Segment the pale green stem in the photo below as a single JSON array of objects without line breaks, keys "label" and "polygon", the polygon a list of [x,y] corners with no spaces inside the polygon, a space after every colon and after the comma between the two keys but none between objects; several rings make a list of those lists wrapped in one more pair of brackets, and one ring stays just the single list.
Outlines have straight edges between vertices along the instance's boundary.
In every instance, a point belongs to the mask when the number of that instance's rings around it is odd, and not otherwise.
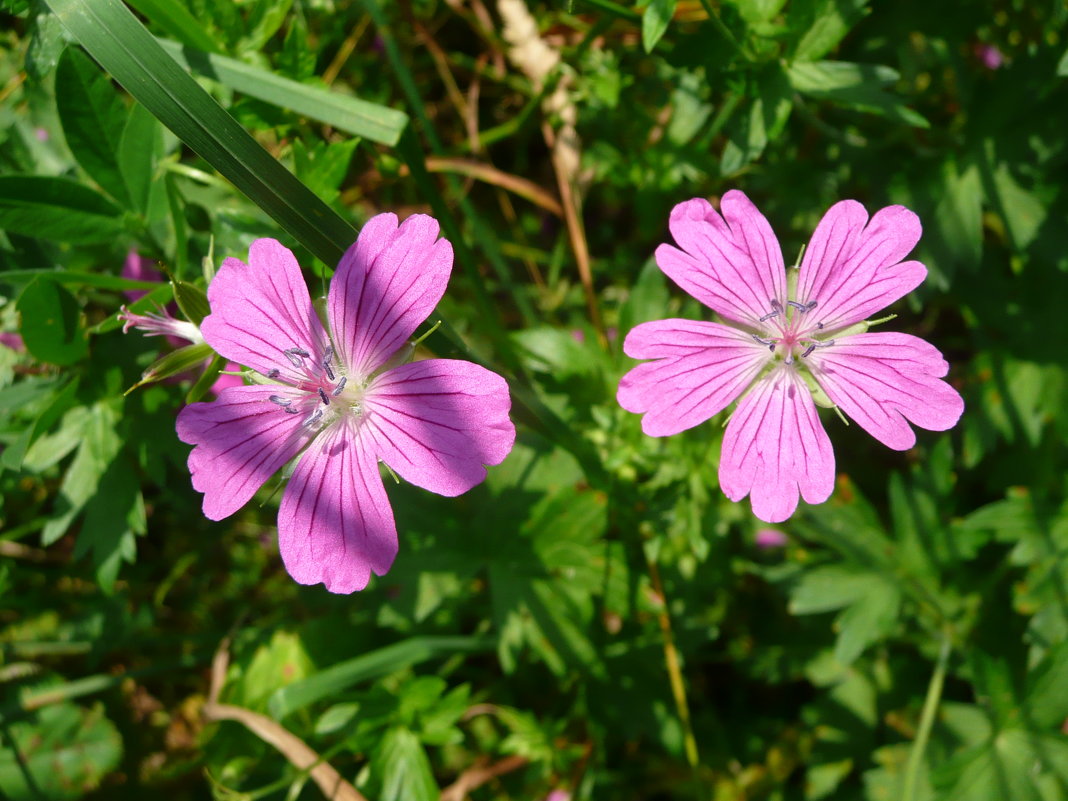
[{"label": "pale green stem", "polygon": [[944,632],[938,660],[928,688],[917,733],[910,752],[906,768],[903,801],[915,801],[920,769],[933,726],[935,717],[941,698],[951,647],[951,639],[948,632]]}]

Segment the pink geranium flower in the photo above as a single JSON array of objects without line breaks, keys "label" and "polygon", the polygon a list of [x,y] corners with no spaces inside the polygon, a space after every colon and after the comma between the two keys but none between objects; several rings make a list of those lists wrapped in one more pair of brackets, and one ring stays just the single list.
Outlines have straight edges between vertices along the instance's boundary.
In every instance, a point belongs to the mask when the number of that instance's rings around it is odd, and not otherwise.
[{"label": "pink geranium flower", "polygon": [[398,227],[396,215],[381,214],[369,221],[343,258],[330,284],[324,324],[315,310],[293,253],[271,238],[252,243],[248,264],[228,258],[210,285],[208,295],[212,311],[200,327],[206,341],[221,354],[260,373],[260,384],[225,389],[214,403],[192,403],[179,414],[177,429],[180,439],[195,446],[188,460],[194,487],[202,493],[205,516],[217,521],[239,510],[276,471],[300,454],[283,496],[278,520],[280,552],[289,574],[301,584],[323,583],[331,592],[346,593],[366,587],[371,573],[385,575],[398,550],[395,522],[379,471],[380,459],[407,481],[442,495],[457,496],[485,479],[485,465],[499,464],[511,450],[515,436],[506,381],[497,374],[467,361],[436,359],[404,363],[412,350],[407,340],[437,305],[449,280],[453,256],[450,242],[438,238],[439,226],[433,218],[415,214]]},{"label": "pink geranium flower", "polygon": [[834,489],[834,454],[815,405],[835,405],[886,446],[900,451],[914,446],[916,436],[908,423],[932,430],[947,430],[957,422],[964,408],[960,395],[942,379],[949,369],[939,350],[917,337],[899,333],[868,333],[865,318],[904,296],[925,280],[926,268],[918,261],[902,261],[921,237],[918,216],[902,206],[889,206],[870,218],[861,203],[843,200],[828,210],[814,232],[799,269],[787,276],[780,247],[768,222],[743,193],[735,190],[722,197],[722,218],[705,199],[692,199],[673,208],[669,226],[678,248],[664,243],[656,251],[657,264],[680,287],[721,316],[725,323],[672,319],[640,324],[627,335],[623,349],[629,357],[654,360],[635,367],[622,378],[617,397],[624,409],[643,414],[642,429],[650,436],[668,436],[700,424],[741,398],[726,427],[719,466],[720,485],[730,500],[739,501],[749,494],[754,515],[767,522],[782,522],[795,511],[799,495],[811,504],[825,501]]}]

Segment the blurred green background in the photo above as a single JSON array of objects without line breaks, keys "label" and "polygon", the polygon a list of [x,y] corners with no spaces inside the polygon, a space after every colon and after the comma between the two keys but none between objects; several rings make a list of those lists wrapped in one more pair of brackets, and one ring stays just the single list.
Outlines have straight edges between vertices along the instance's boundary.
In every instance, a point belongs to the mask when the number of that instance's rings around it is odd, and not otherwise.
[{"label": "blurred green background", "polygon": [[[679,799],[799,801],[1054,801],[1068,798],[1068,548],[1065,310],[1068,299],[1068,46],[1063,2],[800,0],[553,0],[240,0],[0,0],[0,796],[16,799],[321,799],[334,770],[336,798],[408,799]],[[135,290],[150,292],[134,309],[177,300],[191,317],[213,266],[269,235],[296,250],[315,293],[362,222],[379,211],[435,214],[458,260],[428,348],[444,356],[469,351],[510,378],[520,439],[512,455],[472,492],[453,500],[387,481],[402,543],[394,568],[364,592],[341,598],[291,581],[277,556],[275,487],[226,522],[204,520],[173,428],[177,409],[206,392],[221,364],[165,362],[157,371],[197,368],[126,393],[171,345],[122,331],[115,314]],[[825,414],[840,471],[833,498],[770,528],[718,491],[719,420],[672,438],[651,440],[613,400],[619,376],[634,364],[620,353],[621,338],[638,322],[671,316],[710,319],[710,313],[665,280],[651,259],[676,202],[742,188],[771,220],[790,264],[827,206],[848,197],[875,209],[901,202],[921,215],[927,283],[895,307],[895,327],[940,347],[968,407],[958,427],[898,454]],[[123,275],[130,253],[157,273]]]}]

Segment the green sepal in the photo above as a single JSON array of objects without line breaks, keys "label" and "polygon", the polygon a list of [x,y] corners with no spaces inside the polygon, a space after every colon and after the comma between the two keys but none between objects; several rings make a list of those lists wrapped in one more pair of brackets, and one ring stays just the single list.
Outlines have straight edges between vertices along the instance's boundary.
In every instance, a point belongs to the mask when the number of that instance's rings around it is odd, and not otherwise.
[{"label": "green sepal", "polygon": [[808,387],[816,405],[825,408],[832,409],[837,408],[836,406],[810,372],[803,370],[799,370],[798,373],[805,382]]},{"label": "green sepal", "polygon": [[174,291],[174,296],[180,310],[184,317],[195,325],[199,326],[203,320],[210,312],[210,307],[206,293],[195,285],[188,282],[172,278],[171,284]]},{"label": "green sepal", "polygon": [[211,362],[186,395],[186,403],[193,403],[199,401],[208,391],[215,382],[227,362],[222,356],[216,355]]},{"label": "green sepal", "polygon": [[889,321],[896,318],[897,314],[892,314],[885,317],[873,320],[866,320],[852,325],[844,329],[832,332],[834,337],[844,337],[866,332],[872,327]]},{"label": "green sepal", "polygon": [[180,373],[191,370],[209,358],[213,352],[210,346],[204,343],[186,346],[166,354],[155,362],[142,373],[141,380],[129,388],[124,394],[128,395],[132,391],[146,384],[157,382]]}]

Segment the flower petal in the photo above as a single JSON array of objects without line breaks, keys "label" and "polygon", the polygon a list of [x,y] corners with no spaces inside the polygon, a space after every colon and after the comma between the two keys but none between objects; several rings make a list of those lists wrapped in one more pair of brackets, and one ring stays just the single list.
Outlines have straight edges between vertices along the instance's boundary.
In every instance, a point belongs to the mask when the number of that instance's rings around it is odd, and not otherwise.
[{"label": "flower petal", "polygon": [[739,501],[749,494],[754,515],[764,521],[773,523],[785,520],[796,510],[799,493],[809,503],[820,503],[826,500],[833,490],[835,471],[833,450],[818,415],[809,390],[794,368],[781,366],[764,377],[741,402],[731,418],[724,436],[719,472],[720,484],[725,494],[733,501]]},{"label": "flower petal", "polygon": [[306,371],[294,365],[301,360],[284,354],[287,349],[298,348],[310,354],[316,364],[320,363],[327,341],[326,334],[314,310],[303,276],[292,252],[273,239],[258,239],[251,244],[248,265],[235,258],[226,259],[207,290],[212,312],[202,323],[201,331],[206,341],[219,353],[230,360],[247,366],[265,375],[278,369],[280,379],[295,384],[307,377]]},{"label": "flower petal", "polygon": [[718,323],[671,319],[640,324],[628,334],[624,343],[624,353],[633,358],[655,359],[632,369],[622,377],[616,398],[624,409],[643,415],[642,430],[649,436],[668,436],[696,426],[721,411],[739,396],[772,357],[768,347],[757,342],[749,334]]},{"label": "flower petal", "polygon": [[272,475],[299,452],[309,439],[311,433],[301,426],[306,414],[287,414],[281,406],[268,400],[274,394],[295,405],[300,403],[306,394],[283,386],[241,386],[223,389],[214,402],[190,404],[181,410],[177,419],[178,439],[195,446],[187,459],[194,488],[204,494],[203,509],[205,516],[213,520],[223,519],[241,508]]},{"label": "flower petal", "polygon": [[815,350],[808,358],[813,373],[832,401],[869,433],[888,447],[904,451],[915,444],[916,435],[906,420],[922,428],[939,431],[949,429],[958,422],[964,407],[962,397],[942,379],[948,372],[948,365],[936,348],[920,338],[902,333],[859,333],[839,339],[834,346]]},{"label": "flower petal", "polygon": [[339,356],[353,375],[364,378],[380,367],[399,349],[433,310],[444,293],[452,269],[453,253],[449,240],[439,239],[439,225],[433,217],[413,214],[398,227],[396,214],[381,214],[372,218],[363,228],[356,243],[346,252],[331,282],[329,294],[329,316]]},{"label": "flower petal", "polygon": [[509,453],[514,443],[516,429],[508,417],[510,398],[507,385],[502,377],[473,363],[458,360],[432,359],[399,366],[382,374],[368,387],[365,404],[366,414],[361,435],[373,440],[376,454],[404,479],[425,489],[447,496],[457,496],[482,481],[486,475],[485,465],[498,465]]},{"label": "flower petal", "polygon": [[817,302],[813,313],[827,330],[834,330],[862,320],[912,291],[923,281],[927,273],[923,264],[915,261],[900,262],[917,245],[922,229],[917,215],[901,205],[882,208],[870,220],[863,206],[855,200],[845,200],[834,205],[827,211],[815,230],[804,255],[800,269],[797,300],[802,303]]},{"label": "flower petal", "polygon": [[389,570],[398,550],[397,533],[392,511],[372,448],[351,423],[340,422],[326,428],[303,454],[284,493],[278,519],[280,552],[287,571],[299,584],[323,583],[331,593],[349,593],[366,587],[372,572],[381,576]]},{"label": "flower petal", "polygon": [[721,202],[722,218],[706,199],[696,198],[679,204],[672,210],[669,226],[678,248],[665,244],[658,247],[655,257],[661,269],[685,291],[725,318],[758,326],[761,317],[772,311],[772,300],[785,305],[785,272],[780,246],[767,220],[741,191],[733,190],[724,195]]}]

